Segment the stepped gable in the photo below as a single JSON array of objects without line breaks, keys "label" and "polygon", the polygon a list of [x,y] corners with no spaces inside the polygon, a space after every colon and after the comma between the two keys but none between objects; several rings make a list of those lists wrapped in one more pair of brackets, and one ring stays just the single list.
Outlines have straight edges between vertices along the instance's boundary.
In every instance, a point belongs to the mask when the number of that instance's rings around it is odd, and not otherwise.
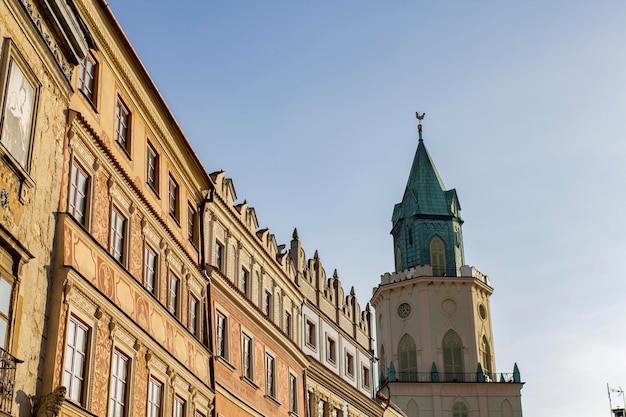
[{"label": "stepped gable", "polygon": [[315,251],[313,258],[307,259],[306,254],[301,244],[298,231],[294,228],[289,254],[294,270],[295,279],[301,291],[309,302],[314,305],[326,316],[334,322],[346,333],[368,350],[371,338],[371,312],[368,304],[365,310],[362,310],[355,294],[354,287],[352,287],[350,293],[346,296],[337,269],[334,270],[332,276],[328,278],[318,251]]}]

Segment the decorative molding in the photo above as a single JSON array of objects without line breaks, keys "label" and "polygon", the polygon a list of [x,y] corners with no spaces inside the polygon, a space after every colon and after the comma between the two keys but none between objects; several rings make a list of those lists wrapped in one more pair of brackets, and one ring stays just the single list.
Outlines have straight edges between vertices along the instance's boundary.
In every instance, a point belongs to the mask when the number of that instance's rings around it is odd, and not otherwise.
[{"label": "decorative molding", "polygon": [[33,8],[33,5],[27,0],[21,0],[22,5],[37,29],[43,40],[52,54],[57,64],[68,82],[70,84],[73,71],[73,66],[69,65],[63,58],[59,52],[59,48],[58,44],[53,42],[50,35],[51,32],[49,28],[44,27],[43,20],[37,9]]}]

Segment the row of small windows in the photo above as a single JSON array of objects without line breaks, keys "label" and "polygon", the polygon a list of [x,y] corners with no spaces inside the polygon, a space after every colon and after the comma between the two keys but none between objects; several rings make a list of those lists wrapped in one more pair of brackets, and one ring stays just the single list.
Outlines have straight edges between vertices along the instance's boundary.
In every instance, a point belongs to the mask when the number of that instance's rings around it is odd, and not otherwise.
[{"label": "row of small windows", "polygon": [[[238,288],[248,298],[252,297],[253,285],[250,272],[247,268],[242,266],[239,272],[239,277]],[[272,292],[268,290],[264,290],[262,295],[261,306],[260,306],[265,316],[272,320],[274,319],[274,298]],[[215,264],[224,274],[226,268],[224,246],[221,242],[215,240]],[[293,337],[293,333],[292,316],[290,312],[285,309],[284,313],[283,330],[291,340]],[[260,283],[260,279],[258,273],[256,275],[256,281]]]},{"label": "row of small windows", "polygon": [[[92,182],[92,176],[77,160],[73,160],[70,175],[70,186],[68,208],[70,214],[84,227],[89,228],[88,215],[90,205]],[[120,210],[116,209],[112,216],[112,225],[115,226],[115,234],[112,230],[110,242],[112,250],[111,252],[118,261],[123,263],[123,253],[126,235],[125,231],[126,217]],[[199,248],[199,220],[197,211],[191,203],[189,203],[187,213],[187,234],[188,240],[192,243],[195,248]],[[179,209],[179,188],[177,183],[170,177],[170,184],[169,214],[179,223],[180,214]]]},{"label": "row of small windows", "polygon": [[[91,177],[87,171],[75,160],[72,164],[69,200],[69,213],[84,227],[88,227],[88,215],[90,195]],[[114,259],[124,267],[128,264],[127,253],[130,248],[129,235],[129,224],[128,215],[113,203],[110,213],[109,244],[109,252]],[[159,298],[159,283],[160,273],[158,252],[146,242],[143,251],[143,285],[154,297]],[[167,274],[167,284],[166,305],[169,311],[180,320],[182,316],[182,302],[181,281],[179,277],[170,270]],[[189,292],[189,304],[188,327],[192,333],[199,336],[200,324],[200,305],[199,298]],[[195,230],[197,224],[195,211],[190,206],[189,215],[189,230]]]},{"label": "row of small windows", "polygon": [[[215,316],[215,352],[217,357],[220,358],[228,363],[232,363],[230,343],[229,337],[230,333],[230,317],[216,309]],[[241,369],[242,377],[249,381],[253,386],[257,386],[255,382],[256,378],[254,354],[254,339],[251,335],[242,330],[241,333]],[[277,360],[275,355],[270,352],[266,351],[264,361],[265,395],[274,401],[278,401],[277,380]],[[291,413],[298,414],[297,392],[298,388],[297,378],[293,373],[289,372],[289,405]]]},{"label": "row of small windows", "polygon": [[[305,324],[305,342],[308,347],[315,350],[317,349],[317,327],[315,322],[307,317]],[[334,337],[327,334],[326,337],[326,347],[325,352],[327,361],[333,365],[336,365],[337,361],[337,343]],[[355,372],[355,363],[354,354],[346,349],[344,360],[344,374],[354,380]],[[370,389],[370,371],[369,367],[362,363],[361,376],[361,387],[365,389]]]},{"label": "row of small windows", "polygon": [[[76,317],[72,315],[69,320],[67,328],[63,380],[63,385],[67,388],[66,395],[67,399],[83,407],[87,406],[86,392],[87,382],[90,377],[89,360],[90,348],[92,341],[92,329]],[[114,347],[111,360],[108,402],[108,417],[123,417],[129,414],[129,398],[132,387],[131,380],[132,374],[131,357],[118,348]],[[155,375],[150,375],[147,394],[146,416],[151,417],[162,417],[164,413],[164,385]],[[191,411],[191,406],[182,395],[174,394],[173,417],[186,417]],[[194,417],[206,417],[203,413],[198,410],[194,410]]]},{"label": "row of small windows", "polygon": [[[131,134],[130,130],[132,113],[119,95],[116,100],[115,115],[115,127],[114,140],[130,159],[131,153]],[[87,54],[81,64],[78,83],[79,91],[95,106],[95,97],[98,64],[91,54]],[[160,195],[160,157],[154,145],[147,140],[146,167],[146,182],[156,195]],[[170,173],[168,185],[168,214],[180,225],[181,210],[180,193],[180,187],[174,177]],[[199,235],[198,225],[196,219],[196,209],[189,203],[188,212],[188,238],[197,248]]]}]

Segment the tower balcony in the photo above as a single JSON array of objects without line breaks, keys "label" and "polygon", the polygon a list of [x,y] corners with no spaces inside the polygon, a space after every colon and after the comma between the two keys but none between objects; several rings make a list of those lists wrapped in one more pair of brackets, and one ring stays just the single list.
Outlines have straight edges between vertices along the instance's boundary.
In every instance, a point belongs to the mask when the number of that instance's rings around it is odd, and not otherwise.
[{"label": "tower balcony", "polygon": [[380,385],[383,386],[390,382],[401,383],[521,383],[515,373],[480,373],[475,372],[471,373],[463,373],[455,372],[451,373],[441,372],[401,372],[387,371],[387,377],[382,379]]},{"label": "tower balcony", "polygon": [[15,382],[15,375],[16,365],[23,362],[15,357],[0,347],[0,416],[6,415],[10,417],[12,408]]},{"label": "tower balcony", "polygon": [[491,287],[489,276],[485,275],[473,266],[464,265],[459,268],[454,267],[450,268],[434,267],[430,265],[425,265],[421,266],[416,266],[400,272],[381,274],[381,285],[394,283],[420,277],[448,277],[473,278]]}]

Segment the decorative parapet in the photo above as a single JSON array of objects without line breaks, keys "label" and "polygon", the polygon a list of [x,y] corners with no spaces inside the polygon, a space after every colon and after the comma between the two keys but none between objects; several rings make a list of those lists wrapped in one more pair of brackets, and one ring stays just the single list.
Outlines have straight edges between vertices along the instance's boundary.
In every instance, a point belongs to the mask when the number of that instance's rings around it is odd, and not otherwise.
[{"label": "decorative parapet", "polygon": [[399,282],[418,277],[425,276],[433,276],[432,267],[429,265],[425,265],[423,266],[416,266],[401,272],[393,273],[386,273],[381,276],[381,285],[391,284],[392,283]]},{"label": "decorative parapet", "polygon": [[[425,265],[423,266],[418,266],[396,273],[386,273],[381,276],[381,285],[391,284],[419,277],[431,276],[435,276],[433,273],[433,268],[429,265]],[[489,286],[491,286],[489,277],[481,272],[473,266],[464,265],[460,269],[460,277],[471,277],[475,278]]]},{"label": "decorative parapet", "polygon": [[484,274],[477,269],[473,266],[464,265],[460,268],[461,276],[464,277],[472,277],[477,279],[489,286],[491,286],[489,276]]}]

